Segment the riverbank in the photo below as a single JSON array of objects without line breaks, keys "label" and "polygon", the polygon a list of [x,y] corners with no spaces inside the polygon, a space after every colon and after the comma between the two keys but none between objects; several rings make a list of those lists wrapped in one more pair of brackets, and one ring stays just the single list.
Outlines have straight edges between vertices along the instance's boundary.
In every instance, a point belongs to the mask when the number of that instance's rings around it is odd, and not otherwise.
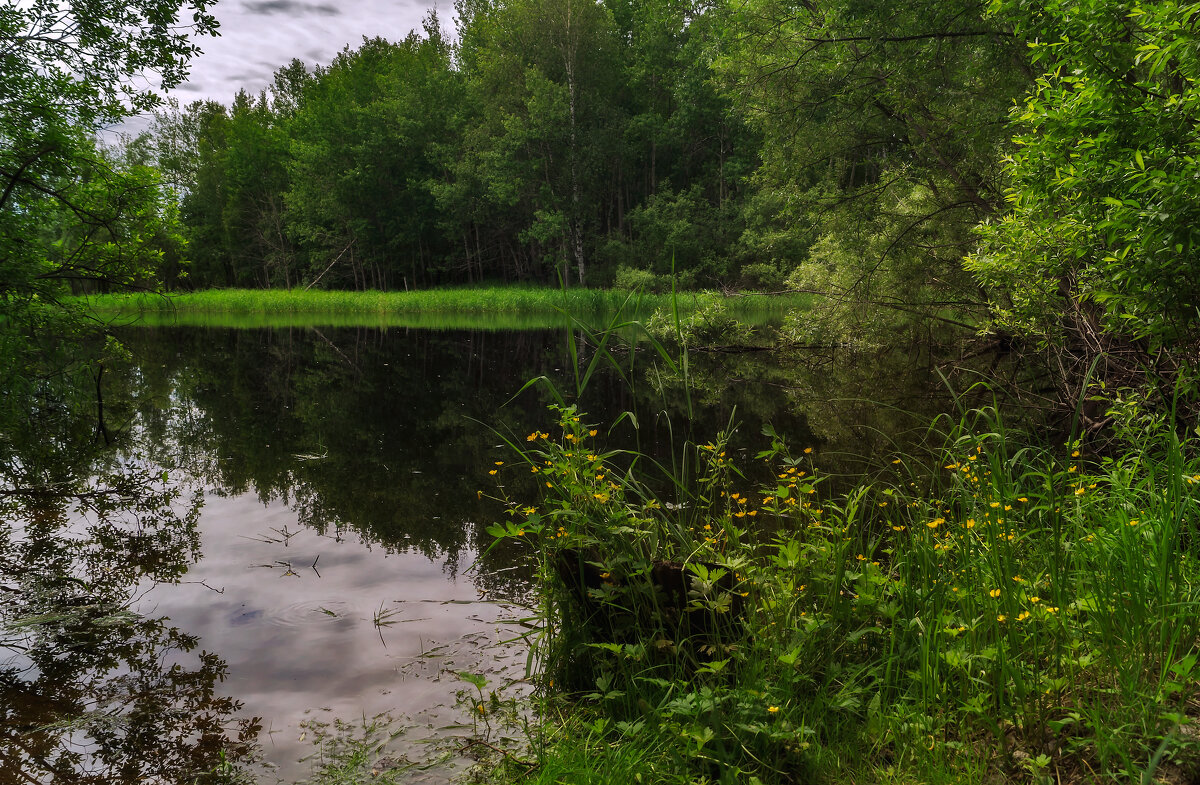
[{"label": "riverbank", "polygon": [[106,316],[213,314],[283,316],[309,313],[394,315],[405,314],[484,314],[539,315],[612,313],[619,311],[641,314],[671,307],[674,300],[681,310],[692,311],[703,306],[722,304],[735,316],[757,316],[782,313],[808,305],[807,295],[762,295],[750,293],[731,297],[715,292],[681,292],[676,295],[640,293],[613,289],[561,289],[529,287],[487,287],[419,290],[400,292],[364,291],[215,289],[174,294],[95,295],[76,299],[94,313]]}]

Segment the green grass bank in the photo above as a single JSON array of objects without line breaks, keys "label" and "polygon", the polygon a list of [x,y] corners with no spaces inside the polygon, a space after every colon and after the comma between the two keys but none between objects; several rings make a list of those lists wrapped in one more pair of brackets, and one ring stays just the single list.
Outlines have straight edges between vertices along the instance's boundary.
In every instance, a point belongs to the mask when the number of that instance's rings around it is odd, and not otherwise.
[{"label": "green grass bank", "polygon": [[[546,316],[610,314],[620,310],[637,318],[671,306],[671,295],[638,293],[621,290],[536,288],[532,287],[490,287],[423,290],[402,292],[360,291],[219,289],[175,294],[96,295],[77,300],[95,314],[108,318],[144,317],[154,323],[186,322],[196,314],[293,319],[308,314],[357,318],[367,316],[386,325],[402,317],[449,315],[460,317],[470,315]],[[747,296],[727,297],[715,292],[680,293],[677,297],[679,309],[690,312],[704,306],[721,305],[737,318],[758,324],[805,306],[808,299],[798,296]],[[429,322],[412,326],[433,326],[440,319],[432,318]]]}]

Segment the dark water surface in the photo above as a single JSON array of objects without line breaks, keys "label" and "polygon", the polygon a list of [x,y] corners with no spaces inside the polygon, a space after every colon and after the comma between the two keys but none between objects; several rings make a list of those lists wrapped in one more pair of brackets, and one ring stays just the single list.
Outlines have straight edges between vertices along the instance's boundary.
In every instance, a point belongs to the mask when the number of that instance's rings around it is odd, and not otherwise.
[{"label": "dark water surface", "polygon": [[[67,433],[37,423],[3,441],[9,488],[22,489],[23,475],[54,476],[67,453],[90,456],[69,470],[96,477],[96,488],[141,471],[138,510],[97,496],[56,499],[25,492],[1,496],[0,589],[10,601],[0,626],[0,783],[200,782],[223,761],[253,749],[285,781],[308,777],[321,725],[390,714],[407,732],[392,743],[390,755],[429,759],[471,732],[470,717],[454,702],[467,685],[453,674],[467,670],[522,690],[531,569],[491,543],[483,528],[503,515],[490,496],[499,480],[510,499],[535,500],[533,477],[507,464],[490,477],[497,461],[512,461],[497,432],[517,438],[551,424],[550,394],[540,385],[513,397],[530,379],[545,375],[569,392],[575,387],[564,330],[507,331],[292,327],[250,330],[194,328],[130,328],[122,336],[134,362],[102,377],[103,427]],[[614,372],[597,373],[581,403],[610,446],[634,446],[668,464],[684,436],[706,440],[732,421],[741,424],[733,447],[753,456],[768,421],[796,447],[815,446],[822,466],[853,475],[867,456],[893,455],[946,403],[933,370],[900,354],[867,358],[716,354],[691,357],[691,415],[683,384],[639,353],[633,354],[632,389]],[[636,411],[642,429],[607,428],[623,411]],[[444,765],[411,780],[444,781],[452,771]],[[100,441],[106,435],[114,448],[61,449]]]}]

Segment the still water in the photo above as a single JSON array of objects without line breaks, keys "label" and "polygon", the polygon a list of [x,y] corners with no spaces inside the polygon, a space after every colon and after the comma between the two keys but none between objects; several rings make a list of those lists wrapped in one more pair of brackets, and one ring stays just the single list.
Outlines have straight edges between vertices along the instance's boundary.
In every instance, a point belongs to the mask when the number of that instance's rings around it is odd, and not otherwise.
[{"label": "still water", "polygon": [[[0,588],[11,601],[0,626],[0,783],[187,782],[215,780],[224,762],[256,758],[264,781],[305,779],[323,759],[318,742],[338,732],[359,733],[374,720],[385,735],[401,731],[378,756],[381,768],[436,761],[410,781],[444,782],[469,764],[454,752],[475,731],[459,671],[481,674],[511,695],[525,689],[531,565],[491,545],[484,528],[504,514],[494,497],[498,483],[510,499],[536,499],[532,477],[511,467],[505,442],[551,424],[549,387],[525,383],[543,376],[573,399],[576,373],[592,360],[586,344],[573,362],[564,329],[507,331],[305,326],[273,329],[130,328],[121,336],[133,361],[102,378],[98,420],[68,431],[37,423],[6,437],[7,489],[21,489],[24,476],[87,475],[97,493],[61,498],[22,492],[1,496]],[[634,447],[670,466],[680,442],[736,425],[735,449],[752,456],[769,421],[796,446],[814,446],[825,470],[853,476],[874,457],[898,453],[945,403],[934,369],[901,355],[865,358],[718,354],[693,356],[687,384],[638,351],[615,352],[621,374],[601,363],[579,402],[613,447]],[[626,421],[608,431],[623,411],[637,413],[637,432]],[[132,482],[125,496],[104,496],[102,488]]]}]

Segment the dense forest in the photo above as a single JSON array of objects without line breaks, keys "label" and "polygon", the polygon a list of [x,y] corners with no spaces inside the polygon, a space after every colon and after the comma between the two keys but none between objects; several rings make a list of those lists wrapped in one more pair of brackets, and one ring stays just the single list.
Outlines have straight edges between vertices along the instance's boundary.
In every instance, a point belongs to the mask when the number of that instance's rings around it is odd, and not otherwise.
[{"label": "dense forest", "polygon": [[[166,37],[137,9],[175,5],[144,2],[111,18],[142,35],[110,41],[118,25],[90,27],[74,47],[68,14],[45,3],[5,19],[6,92],[0,171],[0,292],[10,314],[69,289],[253,287],[393,289],[500,282],[809,291],[824,297],[823,319],[809,315],[810,330],[832,325],[843,334],[874,335],[914,313],[1042,345],[1053,343],[1088,361],[1101,353],[1142,361],[1162,347],[1191,346],[1196,321],[1196,6],[1092,0],[1067,3],[962,0],[928,3],[629,0],[459,0],[452,34],[435,13],[403,41],[366,40],[313,70],[296,59],[260,94],[181,106],[124,82],[152,65],[168,87],[181,81],[195,44]],[[150,130],[115,146],[98,145],[93,131],[157,105]],[[198,2],[197,34],[216,26]],[[1168,379],[1183,367],[1174,360],[1154,367]]]},{"label": "dense forest", "polygon": [[122,151],[129,161],[157,167],[175,195],[190,262],[186,286],[398,288],[499,281],[607,285],[615,282],[660,285],[673,268],[684,286],[782,288],[861,290],[862,296],[955,290],[959,299],[978,300],[959,263],[972,244],[972,227],[1001,209],[1007,111],[1033,80],[1022,41],[979,2],[900,8],[847,5],[795,10],[769,2],[737,10],[707,3],[523,0],[456,4],[457,36],[448,37],[436,16],[402,42],[367,40],[311,72],[298,60],[279,70],[270,88],[257,96],[241,91],[229,105],[200,101],[156,113],[154,126]]}]

